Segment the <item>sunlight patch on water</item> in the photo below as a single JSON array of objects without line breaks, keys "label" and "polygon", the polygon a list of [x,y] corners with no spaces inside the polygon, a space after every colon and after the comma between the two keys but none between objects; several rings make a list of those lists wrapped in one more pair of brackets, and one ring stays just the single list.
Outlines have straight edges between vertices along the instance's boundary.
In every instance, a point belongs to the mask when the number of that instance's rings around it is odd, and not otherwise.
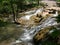
[{"label": "sunlight patch on water", "polygon": [[21,19],[24,19],[29,20],[32,15],[28,15],[21,17]]}]

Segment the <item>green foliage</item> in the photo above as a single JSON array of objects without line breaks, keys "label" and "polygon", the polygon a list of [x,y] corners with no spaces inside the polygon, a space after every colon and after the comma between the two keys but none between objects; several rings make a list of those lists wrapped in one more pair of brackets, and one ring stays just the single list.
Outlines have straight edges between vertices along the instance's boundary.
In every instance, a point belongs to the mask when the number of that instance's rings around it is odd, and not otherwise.
[{"label": "green foliage", "polygon": [[53,38],[55,38],[60,35],[60,31],[59,30],[55,30],[50,36]]},{"label": "green foliage", "polygon": [[58,20],[56,20],[59,24],[60,20],[60,13],[56,18]]},{"label": "green foliage", "polygon": [[60,2],[60,0],[55,0],[59,2]]},{"label": "green foliage", "polygon": [[6,26],[8,23],[6,22],[4,22],[0,20],[0,27]]},{"label": "green foliage", "polygon": [[39,2],[39,0],[0,0],[0,14],[7,13],[5,14],[13,13],[11,5],[12,6],[13,6],[14,9],[15,6],[14,5],[16,5],[16,8],[17,10],[15,11],[20,10],[24,10],[28,8],[36,6],[34,4],[34,2]]},{"label": "green foliage", "polygon": [[11,13],[11,8],[10,4],[8,0],[2,0],[0,4],[0,14],[7,13],[5,14],[10,13]]},{"label": "green foliage", "polygon": [[55,41],[58,41],[57,37],[60,35],[60,30],[54,29],[54,33],[53,31],[49,36],[48,39],[40,43],[43,45],[60,45]]},{"label": "green foliage", "polygon": [[48,41],[48,40],[44,42],[43,41],[42,45],[59,45],[53,41]]}]

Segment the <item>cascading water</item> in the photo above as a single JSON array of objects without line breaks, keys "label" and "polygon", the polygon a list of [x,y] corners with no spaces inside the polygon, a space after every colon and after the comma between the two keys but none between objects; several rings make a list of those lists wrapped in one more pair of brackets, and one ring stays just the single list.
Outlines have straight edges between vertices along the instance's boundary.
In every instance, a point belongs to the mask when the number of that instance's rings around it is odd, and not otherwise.
[{"label": "cascading water", "polygon": [[[27,28],[24,28],[24,32],[20,37],[19,39],[14,42],[12,42],[12,45],[14,45],[20,43],[24,43],[26,45],[33,45],[32,41],[34,36],[35,36],[35,35],[40,29],[45,27],[50,26],[57,24],[57,21],[56,23],[55,18],[49,17],[43,22],[41,22],[43,23],[35,27],[30,27],[32,28],[28,30]],[[37,11],[38,13],[38,10]],[[54,15],[55,15],[55,14],[54,13]]]},{"label": "cascading water", "polygon": [[[29,20],[32,15],[37,15],[37,13],[41,13],[43,10],[43,8],[39,8],[39,9],[31,11],[25,12],[26,16],[20,17],[23,19]],[[32,12],[33,12],[33,13],[32,14]]]}]

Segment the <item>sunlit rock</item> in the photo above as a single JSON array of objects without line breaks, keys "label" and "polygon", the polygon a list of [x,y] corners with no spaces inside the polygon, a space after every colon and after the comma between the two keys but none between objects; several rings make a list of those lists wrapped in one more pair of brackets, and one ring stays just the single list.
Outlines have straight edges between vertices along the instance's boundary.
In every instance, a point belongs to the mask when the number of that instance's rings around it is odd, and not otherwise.
[{"label": "sunlit rock", "polygon": [[30,20],[21,19],[21,17],[18,21],[22,26],[26,27],[30,27],[35,25],[34,21]]},{"label": "sunlit rock", "polygon": [[18,22],[21,24],[25,24],[27,20],[23,19],[19,18],[21,19],[17,19],[17,23]]},{"label": "sunlit rock", "polygon": [[41,18],[40,18],[36,16],[31,16],[30,19],[36,23],[38,23],[39,22]]},{"label": "sunlit rock", "polygon": [[43,12],[42,15],[42,17],[44,17],[48,16],[49,13],[47,12]]},{"label": "sunlit rock", "polygon": [[50,7],[55,6],[56,6],[56,1],[47,0],[43,0],[40,2],[45,3]]},{"label": "sunlit rock", "polygon": [[48,31],[50,33],[54,32],[51,30],[55,28],[53,27],[47,27],[43,29],[42,29],[34,36],[34,40],[37,41],[44,39],[48,34]]}]

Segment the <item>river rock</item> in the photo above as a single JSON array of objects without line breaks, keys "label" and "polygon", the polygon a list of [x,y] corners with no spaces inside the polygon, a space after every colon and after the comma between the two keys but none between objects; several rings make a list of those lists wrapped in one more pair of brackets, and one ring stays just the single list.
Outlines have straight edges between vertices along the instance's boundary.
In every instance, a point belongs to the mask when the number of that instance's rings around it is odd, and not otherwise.
[{"label": "river rock", "polygon": [[42,17],[46,17],[49,13],[45,11],[45,12],[42,13]]},{"label": "river rock", "polygon": [[19,18],[19,19],[16,21],[22,25],[22,26],[27,27],[35,26],[35,24],[33,20],[27,20]]},{"label": "river rock", "polygon": [[35,15],[33,16],[31,16],[30,19],[36,23],[40,23],[39,22],[41,18],[40,18]]},{"label": "river rock", "polygon": [[19,22],[21,24],[25,24],[27,20],[19,18],[18,20],[17,18],[17,22]]}]

